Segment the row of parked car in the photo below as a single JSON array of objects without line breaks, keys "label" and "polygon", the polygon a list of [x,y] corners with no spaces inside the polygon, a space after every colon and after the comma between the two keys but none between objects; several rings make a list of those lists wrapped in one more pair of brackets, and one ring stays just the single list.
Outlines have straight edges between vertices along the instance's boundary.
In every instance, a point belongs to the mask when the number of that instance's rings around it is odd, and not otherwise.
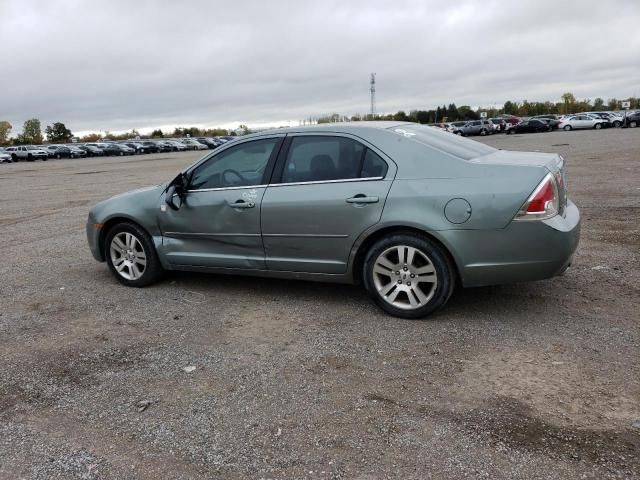
[{"label": "row of parked car", "polygon": [[118,156],[151,153],[214,149],[236,138],[231,136],[222,137],[207,137],[151,140],[132,140],[113,142],[104,142],[40,145],[25,145],[0,148],[0,163],[14,162],[23,160],[28,161],[41,160],[45,161],[51,158],[76,158],[100,156]]},{"label": "row of parked car", "polygon": [[635,112],[587,112],[571,115],[541,115],[528,118],[522,118],[508,115],[487,119],[436,124],[431,126],[442,128],[452,133],[463,136],[482,135],[491,135],[497,133],[535,133],[562,129],[566,131],[577,129],[595,129],[625,127],[634,128],[640,125],[640,111]]}]

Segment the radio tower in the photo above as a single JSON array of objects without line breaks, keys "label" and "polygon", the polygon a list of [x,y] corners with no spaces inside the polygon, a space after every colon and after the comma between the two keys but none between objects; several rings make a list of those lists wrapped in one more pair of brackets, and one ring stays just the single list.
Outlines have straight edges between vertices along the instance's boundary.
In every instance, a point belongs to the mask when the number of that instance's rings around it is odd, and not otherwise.
[{"label": "radio tower", "polygon": [[370,84],[370,94],[371,98],[370,103],[371,101],[370,109],[371,119],[373,120],[375,117],[376,110],[375,87],[375,77],[376,73],[371,73]]}]

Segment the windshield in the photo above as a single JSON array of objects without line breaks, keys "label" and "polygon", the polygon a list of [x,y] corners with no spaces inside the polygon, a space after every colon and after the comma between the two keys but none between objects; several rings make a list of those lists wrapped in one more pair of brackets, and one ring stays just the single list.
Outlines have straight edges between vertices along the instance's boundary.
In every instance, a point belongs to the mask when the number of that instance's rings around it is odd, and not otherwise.
[{"label": "windshield", "polygon": [[493,147],[438,129],[431,128],[418,124],[410,124],[390,128],[396,133],[408,137],[415,141],[425,145],[462,159],[467,160],[490,154],[496,151]]}]

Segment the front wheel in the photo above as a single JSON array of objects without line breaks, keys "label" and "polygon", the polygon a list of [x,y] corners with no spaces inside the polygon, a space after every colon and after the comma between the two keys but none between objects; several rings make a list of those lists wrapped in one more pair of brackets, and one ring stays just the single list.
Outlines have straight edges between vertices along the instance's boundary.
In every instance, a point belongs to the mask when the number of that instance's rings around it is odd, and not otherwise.
[{"label": "front wheel", "polygon": [[105,256],[109,267],[113,274],[119,282],[127,286],[136,287],[144,287],[157,281],[162,275],[163,271],[151,238],[141,227],[133,223],[126,222],[117,225],[108,232],[105,242]]},{"label": "front wheel", "polygon": [[594,125],[594,129],[601,129],[602,127],[603,126],[599,123],[597,123]]},{"label": "front wheel", "polygon": [[422,318],[445,305],[453,291],[455,280],[454,266],[440,246],[426,237],[410,234],[393,234],[375,243],[365,258],[363,275],[365,287],[368,293],[384,311],[394,316],[410,319]]},{"label": "front wheel", "polygon": [[617,128],[621,126],[621,122],[616,120],[616,121],[613,122],[613,127]]},{"label": "front wheel", "polygon": [[565,131],[569,131],[573,129],[572,128],[571,125],[566,125],[564,128]]},{"label": "front wheel", "polygon": [[637,123],[634,119],[634,121],[629,122],[628,126],[631,128],[633,128],[637,127]]}]

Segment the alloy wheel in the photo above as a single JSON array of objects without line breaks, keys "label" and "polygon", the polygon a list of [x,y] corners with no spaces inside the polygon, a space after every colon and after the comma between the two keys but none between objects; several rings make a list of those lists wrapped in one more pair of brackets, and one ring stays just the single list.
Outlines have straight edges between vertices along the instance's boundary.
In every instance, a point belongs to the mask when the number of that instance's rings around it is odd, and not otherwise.
[{"label": "alloy wheel", "polygon": [[383,251],[376,260],[373,269],[373,281],[378,294],[387,302],[397,308],[408,310],[414,310],[422,307],[428,303],[434,295],[438,282],[436,271],[430,258],[417,248],[404,245],[389,248]]},{"label": "alloy wheel", "polygon": [[128,232],[121,232],[114,236],[110,245],[110,255],[113,266],[119,275],[128,280],[136,280],[142,277],[145,271],[147,262],[147,257],[141,242],[136,236]]}]

